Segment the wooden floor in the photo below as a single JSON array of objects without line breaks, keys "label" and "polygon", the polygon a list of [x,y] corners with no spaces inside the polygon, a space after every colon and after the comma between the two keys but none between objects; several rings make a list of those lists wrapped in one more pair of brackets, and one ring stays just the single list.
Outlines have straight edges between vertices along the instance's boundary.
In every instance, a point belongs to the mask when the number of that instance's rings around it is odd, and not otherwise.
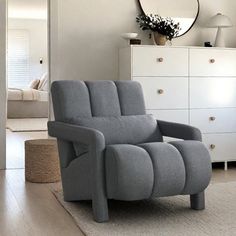
[{"label": "wooden floor", "polygon": [[[24,169],[11,169],[4,171],[0,171],[0,236],[64,236],[81,236],[83,234],[74,222],[72,218],[58,202],[52,193],[50,185],[46,184],[36,184],[25,182],[24,177]],[[24,153],[23,149],[24,140],[35,138],[47,138],[46,132],[32,133],[12,133],[8,131],[8,168],[24,168]],[[229,165],[229,170],[225,172],[223,164],[215,167],[213,171],[212,183],[222,183],[236,181],[236,165]]]},{"label": "wooden floor", "polygon": [[48,138],[47,132],[12,132],[8,129],[6,130],[7,136],[7,171],[0,171],[0,236],[47,236],[78,236],[83,235],[82,233],[76,225],[71,217],[61,206],[55,198],[51,191],[50,185],[46,184],[36,184],[25,182],[24,175],[24,141],[31,139],[43,139]]},{"label": "wooden floor", "polygon": [[7,162],[6,163],[7,169],[15,169],[24,168],[24,142],[25,140],[34,139],[44,139],[48,137],[47,132],[11,132],[8,128],[6,131],[6,138],[7,136],[6,143],[6,153],[7,159],[6,157]]},{"label": "wooden floor", "polygon": [[[24,180],[24,169],[19,169],[15,170],[0,171],[0,235],[3,236],[13,236],[11,235],[28,236],[71,236],[75,235],[78,236],[83,235],[82,233],[76,225],[71,217],[57,201],[51,191],[49,184],[40,184],[26,183]],[[215,169],[214,168],[212,181],[213,183],[236,181],[236,167],[231,167],[228,171],[224,171],[222,167]]]},{"label": "wooden floor", "polygon": [[44,236],[78,236],[83,235],[70,216],[61,206],[55,198],[50,189],[49,185],[41,184],[25,183],[24,178],[24,170],[17,169],[19,170],[14,170],[0,171],[0,235],[3,236]]}]

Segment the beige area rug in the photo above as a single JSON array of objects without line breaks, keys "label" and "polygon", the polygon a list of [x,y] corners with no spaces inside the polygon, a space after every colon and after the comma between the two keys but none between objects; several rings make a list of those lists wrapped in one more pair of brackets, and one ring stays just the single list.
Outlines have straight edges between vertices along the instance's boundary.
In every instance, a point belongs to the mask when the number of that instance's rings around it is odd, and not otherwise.
[{"label": "beige area rug", "polygon": [[7,119],[7,121],[6,128],[11,130],[13,132],[18,132],[43,131],[47,131],[47,123],[48,119],[46,118],[27,118],[23,119]]},{"label": "beige area rug", "polygon": [[213,184],[207,189],[206,196],[206,204],[207,208],[203,211],[197,211],[189,209],[189,196],[183,196],[161,198],[156,200],[136,202],[130,203],[113,201],[109,202],[109,210],[110,222],[100,224],[93,221],[91,202],[73,203],[67,203],[63,201],[62,191],[54,191],[54,194],[61,204],[74,219],[76,223],[85,235],[102,236],[142,236],[140,235],[161,236],[231,236],[236,235],[236,182],[231,183]]}]

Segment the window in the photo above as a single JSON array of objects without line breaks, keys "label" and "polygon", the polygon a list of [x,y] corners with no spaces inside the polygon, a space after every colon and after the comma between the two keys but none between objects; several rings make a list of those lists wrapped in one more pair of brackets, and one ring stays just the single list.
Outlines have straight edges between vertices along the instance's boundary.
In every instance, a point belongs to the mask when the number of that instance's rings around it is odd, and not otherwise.
[{"label": "window", "polygon": [[29,57],[29,32],[26,30],[9,30],[8,35],[8,87],[11,88],[23,88],[27,87],[27,86],[30,81]]}]

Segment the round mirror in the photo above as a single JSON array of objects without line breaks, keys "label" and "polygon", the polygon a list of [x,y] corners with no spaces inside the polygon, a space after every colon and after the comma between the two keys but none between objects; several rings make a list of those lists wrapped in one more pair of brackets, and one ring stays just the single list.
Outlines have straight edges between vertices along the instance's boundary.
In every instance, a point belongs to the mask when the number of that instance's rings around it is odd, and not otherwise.
[{"label": "round mirror", "polygon": [[152,14],[153,15],[158,15],[165,18],[168,17],[172,18],[176,23],[180,23],[180,27],[181,29],[177,36],[178,37],[179,37],[187,33],[192,27],[197,19],[199,13],[200,3],[199,5],[199,0],[175,0],[177,1],[169,0],[139,0],[140,6],[144,14],[148,15]]}]

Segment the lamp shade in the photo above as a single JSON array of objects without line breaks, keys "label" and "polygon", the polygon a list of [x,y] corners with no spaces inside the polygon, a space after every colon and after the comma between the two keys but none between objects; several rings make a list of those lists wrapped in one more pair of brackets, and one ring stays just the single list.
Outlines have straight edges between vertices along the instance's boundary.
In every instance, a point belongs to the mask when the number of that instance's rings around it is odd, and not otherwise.
[{"label": "lamp shade", "polygon": [[210,28],[215,28],[219,27],[223,28],[232,27],[233,25],[231,19],[227,16],[220,13],[217,14],[209,19],[208,24],[207,22],[207,27]]}]

